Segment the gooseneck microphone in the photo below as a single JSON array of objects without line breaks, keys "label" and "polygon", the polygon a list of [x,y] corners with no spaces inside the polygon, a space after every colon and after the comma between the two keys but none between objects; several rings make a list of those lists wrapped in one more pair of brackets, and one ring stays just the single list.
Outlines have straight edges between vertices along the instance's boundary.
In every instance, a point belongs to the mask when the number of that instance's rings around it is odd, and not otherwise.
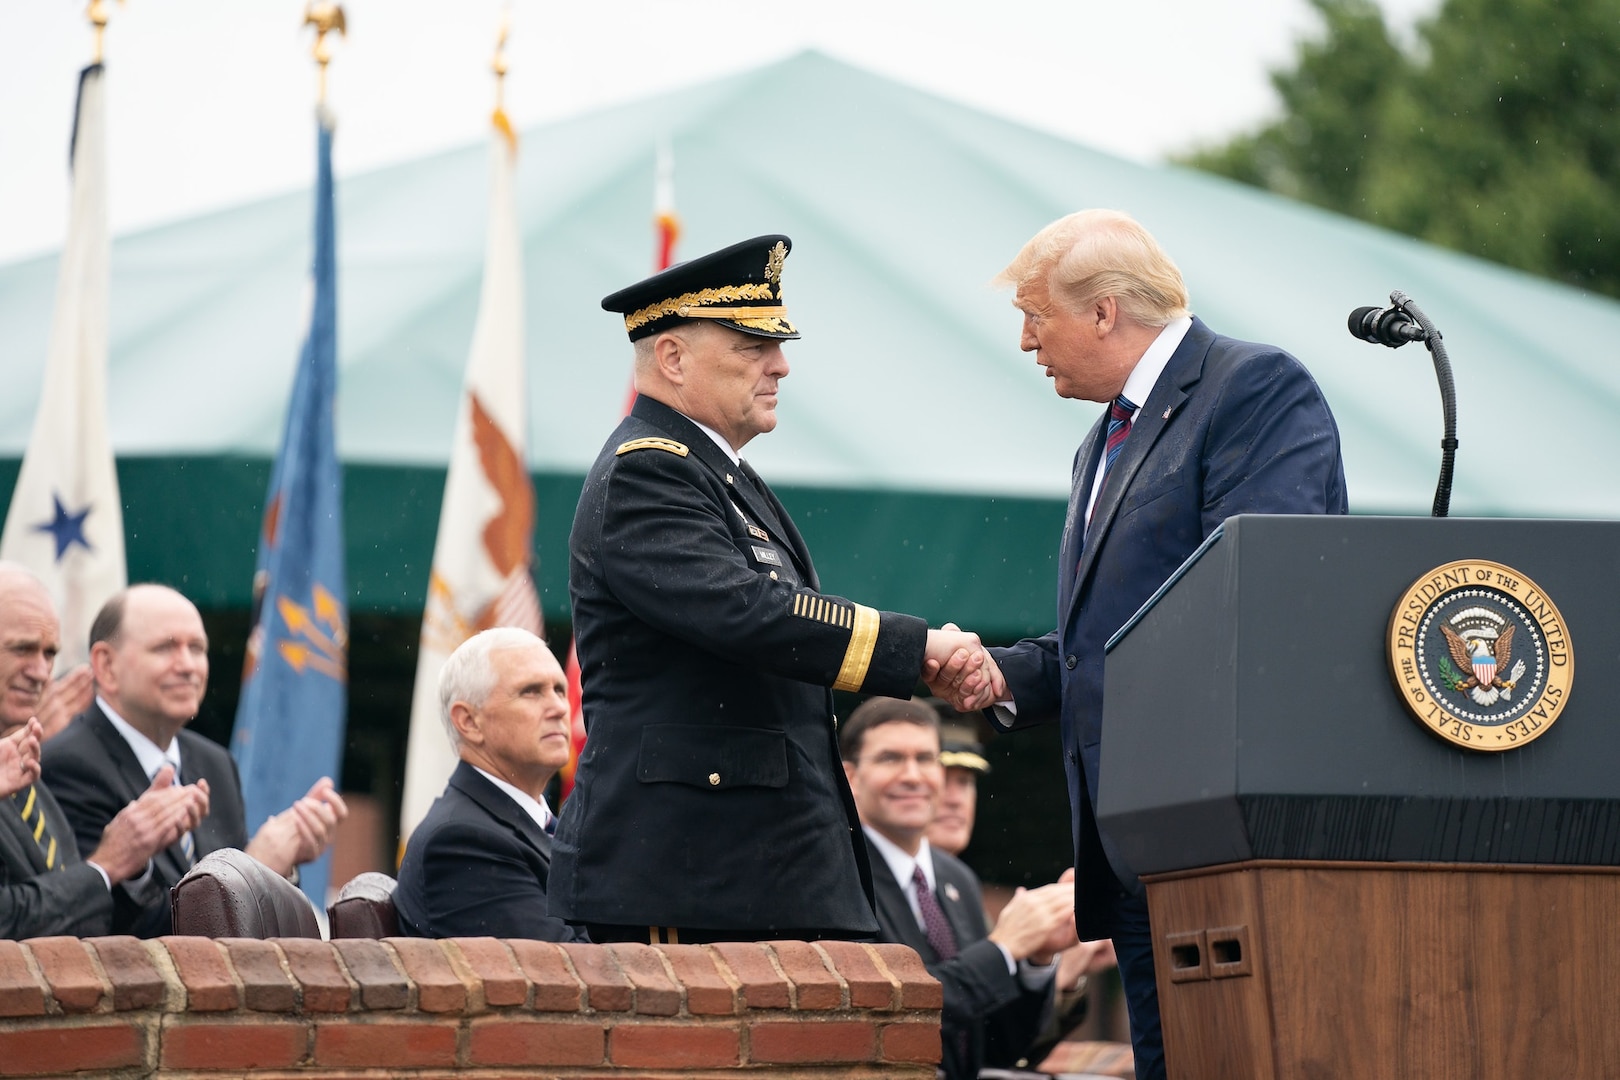
[{"label": "gooseneck microphone", "polygon": [[1348,326],[1351,334],[1361,340],[1393,348],[1397,348],[1411,341],[1425,341],[1428,333],[1399,307],[1383,308],[1364,306],[1356,309],[1349,315]]},{"label": "gooseneck microphone", "polygon": [[1390,308],[1359,307],[1349,315],[1348,326],[1351,334],[1361,340],[1395,349],[1410,341],[1422,341],[1432,355],[1442,401],[1443,422],[1442,457],[1439,478],[1433,504],[1432,517],[1444,517],[1448,514],[1457,439],[1454,381],[1441,333],[1408,296],[1398,290],[1390,292]]}]

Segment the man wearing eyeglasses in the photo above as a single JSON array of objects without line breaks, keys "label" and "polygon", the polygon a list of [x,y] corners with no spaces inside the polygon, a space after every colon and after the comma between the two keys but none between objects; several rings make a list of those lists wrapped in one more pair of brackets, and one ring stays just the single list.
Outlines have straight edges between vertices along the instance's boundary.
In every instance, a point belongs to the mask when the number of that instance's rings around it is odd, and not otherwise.
[{"label": "man wearing eyeglasses", "polygon": [[1071,886],[1058,883],[1015,893],[992,930],[987,927],[979,880],[965,864],[929,844],[926,833],[934,817],[944,779],[937,712],[925,702],[873,697],[855,710],[841,729],[840,750],[870,852],[880,938],[914,948],[943,989],[942,1066],[946,1078],[974,1078],[983,1066],[1010,1066],[1026,1055],[1052,1002],[1056,953],[1075,943]]}]

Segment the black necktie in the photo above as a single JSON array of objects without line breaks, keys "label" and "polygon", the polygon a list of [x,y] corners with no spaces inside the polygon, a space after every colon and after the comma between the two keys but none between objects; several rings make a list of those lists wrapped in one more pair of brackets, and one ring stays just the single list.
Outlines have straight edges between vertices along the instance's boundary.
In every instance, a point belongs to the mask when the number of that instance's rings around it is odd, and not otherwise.
[{"label": "black necktie", "polygon": [[744,459],[739,459],[738,466],[744,481],[758,498],[770,517],[765,523],[779,536],[785,535],[785,531],[775,512],[776,501],[772,498],[768,487],[753,468]]}]

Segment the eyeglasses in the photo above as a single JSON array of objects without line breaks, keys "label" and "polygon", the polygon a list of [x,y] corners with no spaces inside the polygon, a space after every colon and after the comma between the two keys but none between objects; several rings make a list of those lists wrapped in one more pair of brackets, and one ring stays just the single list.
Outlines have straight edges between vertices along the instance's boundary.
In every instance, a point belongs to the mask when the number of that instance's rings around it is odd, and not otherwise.
[{"label": "eyeglasses", "polygon": [[881,751],[868,758],[869,765],[887,769],[901,769],[909,762],[914,762],[919,769],[924,770],[934,768],[940,764],[939,754],[935,751],[920,751],[914,754],[906,754],[896,751]]}]

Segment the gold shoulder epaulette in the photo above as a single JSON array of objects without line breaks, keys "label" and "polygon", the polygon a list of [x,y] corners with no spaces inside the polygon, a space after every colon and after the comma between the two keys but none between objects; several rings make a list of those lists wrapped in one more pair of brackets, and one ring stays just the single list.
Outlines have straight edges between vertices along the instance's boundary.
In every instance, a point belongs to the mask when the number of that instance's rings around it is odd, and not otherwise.
[{"label": "gold shoulder epaulette", "polygon": [[646,449],[659,449],[683,457],[688,456],[689,450],[687,446],[674,440],[656,437],[646,437],[628,441],[620,445],[616,451],[616,456],[637,450]]}]

